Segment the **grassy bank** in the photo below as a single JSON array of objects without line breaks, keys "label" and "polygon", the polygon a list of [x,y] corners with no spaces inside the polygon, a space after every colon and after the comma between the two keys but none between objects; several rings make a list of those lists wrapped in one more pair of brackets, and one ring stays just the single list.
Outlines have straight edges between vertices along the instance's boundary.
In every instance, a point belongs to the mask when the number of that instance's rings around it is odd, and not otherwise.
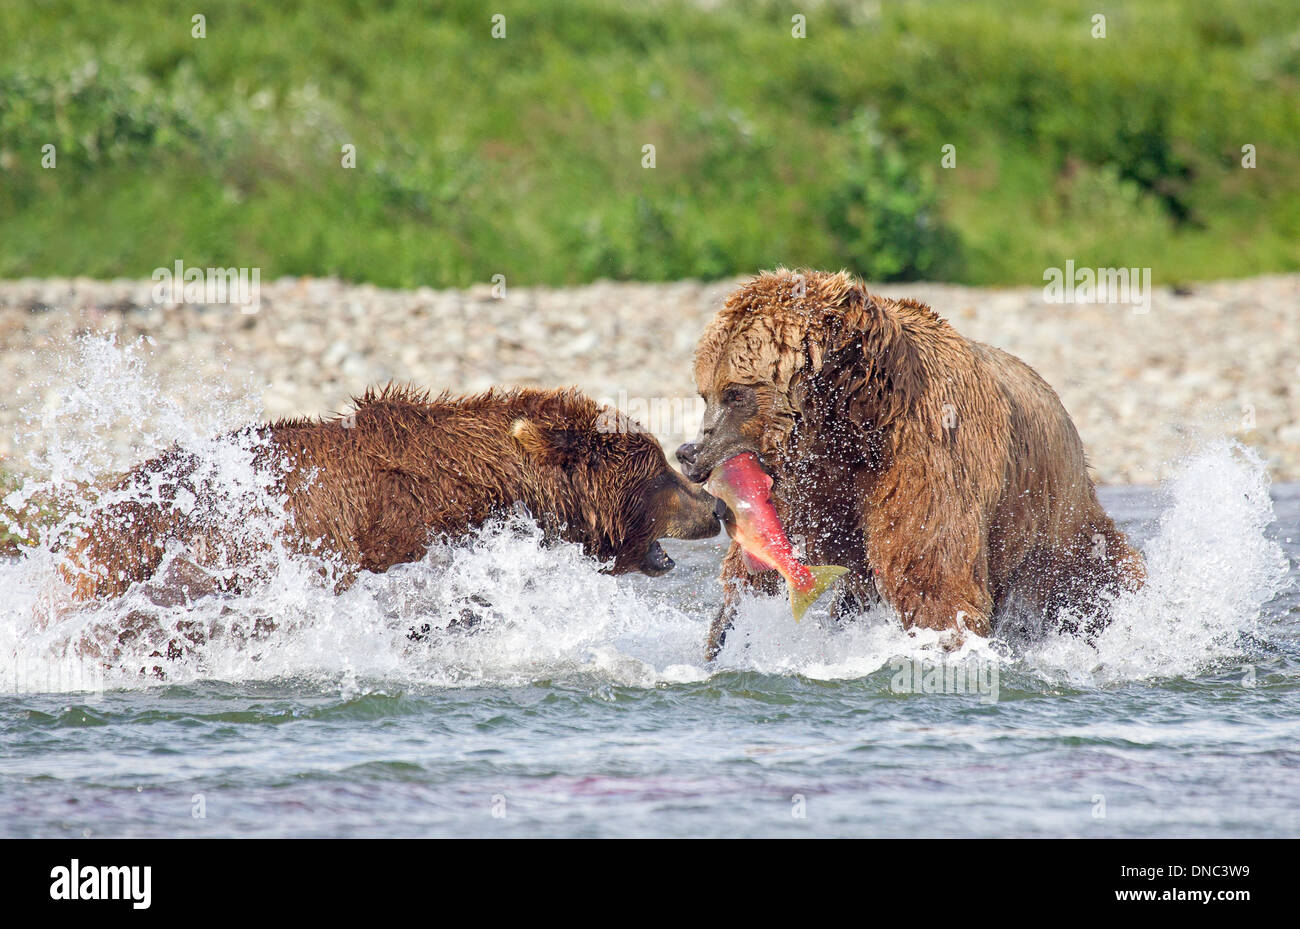
[{"label": "grassy bank", "polygon": [[[69,1],[0,5],[0,275],[144,276],[169,264],[260,266],[263,275],[328,274],[390,286],[461,286],[504,273],[510,282],[561,284],[606,277],[655,280],[720,276],[778,264],[849,268],[876,279],[923,278],[985,283],[1036,283],[1046,266],[1151,266],[1158,283],[1300,268],[1300,6],[1286,0],[1082,4],[1063,0],[944,0],[880,5],[800,4],[808,37],[795,39],[787,4],[622,4],[607,0],[477,3],[205,2],[206,38],[192,37],[194,4]],[[492,38],[492,11],[505,14],[506,38]],[[1093,38],[1092,15],[1106,14],[1106,38]],[[1256,146],[1257,168],[1240,166],[1246,144]],[[944,145],[955,146],[955,168],[940,166]],[[344,145],[355,145],[356,168],[342,167]],[[56,168],[40,165],[46,144],[55,145]],[[655,168],[643,168],[645,144],[655,145]]]}]

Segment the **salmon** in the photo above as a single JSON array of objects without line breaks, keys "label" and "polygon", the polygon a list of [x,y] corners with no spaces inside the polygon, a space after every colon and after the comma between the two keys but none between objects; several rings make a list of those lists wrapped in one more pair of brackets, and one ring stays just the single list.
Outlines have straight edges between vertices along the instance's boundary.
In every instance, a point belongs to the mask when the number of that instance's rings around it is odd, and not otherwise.
[{"label": "salmon", "polygon": [[787,583],[793,617],[797,622],[811,605],[849,569],[833,565],[806,566],[797,557],[784,531],[770,496],[773,480],[762,468],[756,455],[745,451],[715,467],[704,487],[727,505],[728,512],[723,522],[730,537],[741,546],[750,571],[777,570]]}]

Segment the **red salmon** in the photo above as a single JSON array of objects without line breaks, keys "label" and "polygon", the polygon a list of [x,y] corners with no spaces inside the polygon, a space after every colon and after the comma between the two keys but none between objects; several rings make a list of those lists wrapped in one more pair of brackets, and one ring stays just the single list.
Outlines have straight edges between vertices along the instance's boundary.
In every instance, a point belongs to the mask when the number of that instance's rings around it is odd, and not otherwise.
[{"label": "red salmon", "polygon": [[762,468],[756,456],[750,452],[744,452],[715,467],[705,486],[707,490],[726,504],[729,510],[724,524],[728,533],[743,549],[748,566],[754,570],[776,569],[787,582],[793,616],[797,622],[810,606],[848,569],[834,565],[809,566],[799,562],[783,529],[770,496],[773,480]]}]

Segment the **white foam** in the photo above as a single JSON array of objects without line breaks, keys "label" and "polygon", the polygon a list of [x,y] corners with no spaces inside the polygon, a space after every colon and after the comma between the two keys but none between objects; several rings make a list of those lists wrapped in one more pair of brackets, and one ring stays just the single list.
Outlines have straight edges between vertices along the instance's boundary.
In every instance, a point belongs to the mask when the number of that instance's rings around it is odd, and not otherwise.
[{"label": "white foam", "polygon": [[1154,536],[1142,547],[1149,577],[1141,590],[1120,596],[1111,609],[1111,621],[1091,645],[1070,635],[1055,635],[1030,650],[1025,658],[1038,672],[1071,683],[1089,685],[1162,677],[1190,676],[1225,661],[1239,659],[1244,653],[1244,636],[1259,633],[1262,606],[1288,585],[1289,562],[1281,546],[1264,532],[1274,516],[1265,464],[1253,450],[1226,441],[1213,444],[1191,457],[1164,490],[1167,501]]},{"label": "white foam", "polygon": [[[573,545],[544,546],[537,528],[517,518],[494,524],[459,544],[435,544],[423,561],[361,578],[340,595],[318,561],[288,555],[274,540],[284,515],[251,464],[250,440],[212,437],[257,419],[250,405],[218,393],[197,413],[162,395],[146,375],[139,353],[149,350],[89,338],[76,346],[57,373],[62,400],[33,414],[45,436],[44,451],[32,455],[32,480],[7,502],[18,507],[35,491],[62,488],[179,443],[202,457],[204,485],[224,502],[232,531],[269,544],[264,577],[236,598],[208,598],[184,607],[157,607],[137,588],[122,599],[52,616],[41,604],[56,579],[49,536],[18,561],[0,565],[0,691],[28,687],[34,666],[79,670],[109,687],[153,686],[157,667],[169,681],[302,679],[328,688],[502,686],[550,680],[639,687],[700,681],[719,671],[749,671],[829,680],[863,678],[902,656],[940,657],[934,634],[908,636],[885,608],[847,624],[831,623],[822,604],[796,625],[784,599],[746,601],[716,667],[702,663],[703,642],[717,599],[714,545],[707,543],[708,580],[615,578],[604,574]],[[1195,673],[1241,653],[1241,636],[1256,630],[1261,607],[1286,581],[1286,558],[1263,531],[1272,516],[1265,469],[1257,455],[1223,443],[1200,452],[1166,490],[1169,504],[1145,550],[1150,578],[1144,589],[1117,602],[1114,621],[1092,644],[1067,636],[1038,642],[1012,660],[1043,678],[1084,686]],[[211,634],[208,641],[177,661],[157,657],[180,624],[193,624]],[[128,461],[104,449],[123,416],[140,427]],[[974,640],[949,660],[1009,654],[1003,644]],[[131,643],[116,642],[121,628],[144,617],[148,635]],[[472,614],[473,629],[457,628]],[[411,640],[426,624],[431,634]]]}]

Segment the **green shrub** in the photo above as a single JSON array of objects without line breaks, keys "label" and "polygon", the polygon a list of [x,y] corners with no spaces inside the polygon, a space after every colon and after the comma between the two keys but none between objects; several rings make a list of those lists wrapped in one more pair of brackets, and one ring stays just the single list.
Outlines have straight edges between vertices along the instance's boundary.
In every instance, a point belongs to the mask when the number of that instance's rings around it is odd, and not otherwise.
[{"label": "green shrub", "polygon": [[[806,39],[793,38],[788,4],[511,0],[487,9],[472,0],[263,4],[252,0],[206,2],[207,38],[191,38],[191,4],[60,1],[0,6],[0,172],[0,275],[144,275],[173,261],[261,267],[263,275],[330,274],[392,286],[459,286],[504,273],[512,283],[574,283],[599,278],[712,278],[779,264],[847,268],[875,279],[944,278],[981,283],[1034,283],[1062,261],[1151,265],[1157,282],[1300,269],[1300,7],[1290,1],[1144,0],[1107,11],[1107,38],[1091,37],[1091,12],[1068,0],[938,0],[907,4],[808,3]],[[498,8],[507,16],[508,38],[492,39],[490,14]],[[57,147],[58,168],[40,167],[45,144]],[[343,145],[356,145],[356,169],[341,166]],[[1246,144],[1256,146],[1258,167],[1240,166]],[[944,145],[955,146],[956,168],[939,166]],[[645,144],[655,145],[655,168],[641,167]]]}]

